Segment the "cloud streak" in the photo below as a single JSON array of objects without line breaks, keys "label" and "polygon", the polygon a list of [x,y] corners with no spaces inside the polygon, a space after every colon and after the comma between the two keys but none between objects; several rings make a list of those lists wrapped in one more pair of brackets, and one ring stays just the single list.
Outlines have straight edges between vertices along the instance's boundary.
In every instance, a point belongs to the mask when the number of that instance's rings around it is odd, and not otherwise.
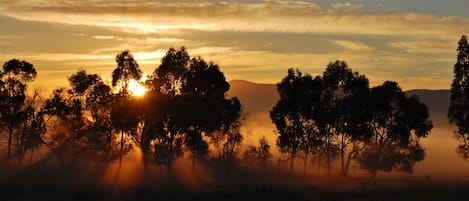
[{"label": "cloud streak", "polygon": [[6,60],[17,55],[38,64],[46,72],[72,72],[81,67],[95,67],[101,73],[110,73],[115,66],[114,57],[118,52],[127,49],[131,51],[146,72],[152,72],[159,63],[162,56],[169,47],[187,46],[192,56],[199,56],[220,64],[228,79],[246,79],[259,82],[277,82],[285,73],[286,68],[297,67],[313,74],[321,73],[328,62],[335,60],[346,60],[354,70],[367,74],[373,84],[381,84],[384,80],[393,79],[401,83],[404,88],[447,88],[450,82],[455,48],[459,37],[463,34],[469,33],[469,18],[415,13],[370,12],[365,5],[346,3],[337,3],[326,6],[304,1],[227,1],[223,2],[203,1],[161,1],[139,0],[129,1],[113,0],[109,1],[41,0],[35,1],[25,0],[7,1],[0,2],[0,24],[10,28],[0,30],[0,59]]},{"label": "cloud streak", "polygon": [[348,3],[341,3],[335,4],[327,10],[313,3],[305,2],[291,2],[273,1],[253,3],[221,3],[217,2],[181,3],[162,3],[141,0],[130,3],[123,3],[123,1],[106,1],[106,5],[99,1],[84,2],[80,1],[52,1],[33,3],[23,0],[1,5],[4,15],[24,20],[41,21],[56,23],[105,27],[111,29],[116,29],[132,33],[146,34],[172,30],[188,29],[193,30],[216,31],[263,32],[334,34],[395,35],[406,36],[427,36],[444,37],[450,35],[458,35],[469,31],[469,27],[465,26],[469,20],[456,17],[443,17],[411,13],[403,14],[374,14],[361,11],[361,6]]}]

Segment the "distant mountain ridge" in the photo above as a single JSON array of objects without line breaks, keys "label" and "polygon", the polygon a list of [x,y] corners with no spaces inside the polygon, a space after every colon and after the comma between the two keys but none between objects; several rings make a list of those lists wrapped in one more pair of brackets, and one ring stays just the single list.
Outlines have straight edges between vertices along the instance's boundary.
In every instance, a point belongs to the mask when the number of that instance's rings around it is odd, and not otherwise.
[{"label": "distant mountain ridge", "polygon": [[[243,80],[233,80],[229,82],[231,87],[227,95],[238,97],[246,113],[268,113],[273,106],[275,105],[279,98],[275,84],[260,84]],[[447,111],[449,106],[450,90],[437,90],[417,89],[404,92],[409,95],[414,95],[418,96],[420,100],[428,106],[430,113],[430,118],[435,122],[447,123]]]}]

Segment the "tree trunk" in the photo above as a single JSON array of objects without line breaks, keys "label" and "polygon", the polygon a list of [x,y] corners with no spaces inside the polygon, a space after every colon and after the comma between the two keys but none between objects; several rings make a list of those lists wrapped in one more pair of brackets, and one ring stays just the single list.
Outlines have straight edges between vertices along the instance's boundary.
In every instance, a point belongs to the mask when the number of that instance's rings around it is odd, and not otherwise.
[{"label": "tree trunk", "polygon": [[29,167],[32,167],[33,156],[34,152],[34,148],[32,149],[31,150],[31,151],[29,163]]},{"label": "tree trunk", "polygon": [[340,149],[341,155],[341,170],[342,176],[345,176],[346,172],[345,174],[345,163],[344,159],[345,151],[345,142],[344,135],[342,135],[341,138],[341,151]]},{"label": "tree trunk", "polygon": [[303,174],[306,174],[307,163],[308,159],[308,153],[305,153],[304,164]]},{"label": "tree trunk", "polygon": [[294,162],[294,158],[295,158],[292,154],[290,162],[290,174],[291,176],[293,172]]},{"label": "tree trunk", "polygon": [[322,160],[321,154],[319,154],[318,158],[318,162],[317,169],[318,167],[317,171],[319,177],[321,173],[321,158]]},{"label": "tree trunk", "polygon": [[124,142],[124,130],[121,130],[121,149],[120,147],[122,153],[123,150]]},{"label": "tree trunk", "polygon": [[7,165],[8,167],[10,163],[11,153],[12,138],[13,130],[11,123],[10,122],[8,129],[8,141],[7,156]]},{"label": "tree trunk", "polygon": [[353,157],[353,154],[357,153],[355,152],[357,151],[351,151],[348,155],[348,157],[346,163],[344,175],[346,178],[348,175],[348,174],[350,163]]},{"label": "tree trunk", "polygon": [[196,162],[195,164],[196,160],[196,154],[193,154],[192,161],[192,170],[195,174],[196,170]]}]

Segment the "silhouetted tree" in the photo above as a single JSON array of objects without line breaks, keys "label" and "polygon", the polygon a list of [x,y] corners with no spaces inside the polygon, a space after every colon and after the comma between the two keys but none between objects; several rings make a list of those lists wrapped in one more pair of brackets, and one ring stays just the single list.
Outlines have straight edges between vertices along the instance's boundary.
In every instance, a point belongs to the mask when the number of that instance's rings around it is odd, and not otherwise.
[{"label": "silhouetted tree", "polygon": [[172,160],[179,156],[180,151],[183,146],[192,153],[194,160],[205,156],[208,152],[208,145],[206,141],[206,137],[210,137],[213,132],[229,128],[231,124],[239,118],[240,114],[240,103],[236,98],[226,99],[225,95],[229,88],[229,85],[219,67],[212,63],[207,63],[201,58],[190,58],[184,47],[179,50],[169,49],[167,53],[162,59],[162,63],[155,71],[148,83],[150,89],[148,97],[150,101],[145,110],[145,126],[142,136],[144,149],[150,151],[149,146],[149,141],[156,140],[154,151],[156,161],[166,163],[169,168]]},{"label": "silhouetted tree", "polygon": [[86,92],[90,90],[92,86],[102,82],[100,77],[96,74],[89,74],[84,70],[80,70],[76,73],[71,75],[68,79],[73,93],[79,96],[84,96]]},{"label": "silhouetted tree", "polygon": [[63,88],[54,91],[52,98],[45,101],[44,108],[44,113],[48,115],[48,120],[53,119],[54,127],[60,127],[60,129],[50,129],[57,132],[50,135],[58,136],[63,135],[58,138],[52,137],[48,144],[54,154],[62,158],[63,165],[67,159],[71,159],[76,160],[80,157],[93,157],[100,156],[104,159],[107,159],[111,150],[112,130],[110,111],[113,98],[110,87],[103,83],[102,79],[96,74],[89,74],[84,70],[79,70],[77,73],[73,74],[68,78],[71,89],[67,90]]},{"label": "silhouetted tree", "polygon": [[[341,156],[342,172],[345,176],[354,151],[354,149],[348,150],[349,145],[355,143],[361,138],[368,133],[368,127],[366,123],[369,118],[364,102],[367,98],[369,92],[368,81],[365,76],[352,71],[344,61],[337,61],[328,65],[322,77],[317,76],[314,79],[308,75],[304,76],[297,70],[290,69],[287,76],[277,85],[278,91],[281,98],[271,111],[271,118],[275,125],[279,133],[278,144],[282,150],[291,153],[291,166],[293,166],[293,160],[299,152],[303,156],[304,162],[304,171],[306,171],[308,156],[313,153],[323,155],[318,151],[323,151],[326,161],[328,171],[330,171],[332,162],[339,152]],[[345,153],[349,151],[349,157],[345,161]]]},{"label": "silhouetted tree", "polygon": [[136,108],[137,106],[133,100],[125,96],[120,96],[115,99],[112,104],[111,108],[111,119],[113,128],[120,131],[120,145],[121,155],[128,149],[124,149],[125,139],[125,134],[128,134],[128,136],[133,138],[137,135],[136,130],[139,123],[140,122],[138,110]]},{"label": "silhouetted tree", "polygon": [[179,92],[182,82],[182,77],[187,73],[190,60],[190,57],[185,47],[182,47],[178,50],[171,48],[169,49],[166,54],[162,59],[161,64],[153,73],[154,81],[159,83],[156,90],[161,90],[164,94],[174,95]]},{"label": "silhouetted tree", "polygon": [[[367,105],[363,104],[367,99],[369,91],[368,80],[365,76],[351,70],[345,61],[336,61],[329,64],[323,74],[324,87],[321,96],[319,113],[315,119],[319,126],[324,137],[325,145],[324,150],[326,154],[327,163],[329,172],[331,161],[331,155],[333,156],[337,145],[338,146],[341,160],[341,172],[345,177],[347,174],[348,166],[354,151],[349,145],[355,143],[365,135],[369,135],[368,124],[369,116],[367,112]],[[345,155],[349,151],[349,156],[346,160]],[[335,137],[339,138],[337,142],[333,142]]]},{"label": "silhouetted tree", "polygon": [[358,155],[358,160],[363,168],[370,171],[374,178],[379,170],[386,171],[397,170],[411,172],[414,163],[423,160],[424,156],[424,151],[419,143],[419,139],[427,136],[429,132],[433,127],[432,123],[428,118],[428,110],[425,104],[421,103],[416,96],[407,97],[397,83],[388,81],[382,85],[372,88],[370,98],[368,104],[372,112],[372,119],[370,122],[372,129],[372,136],[362,152]]},{"label": "silhouetted tree", "polygon": [[100,82],[91,87],[89,92],[86,96],[86,108],[90,111],[92,119],[92,123],[89,129],[92,131],[88,137],[88,140],[94,144],[96,149],[103,149],[109,152],[111,148],[112,138],[111,108],[113,99],[111,88],[107,85],[101,82]]},{"label": "silhouetted tree", "polygon": [[62,166],[74,164],[80,154],[78,152],[80,144],[80,139],[85,135],[86,123],[84,117],[83,118],[82,102],[74,97],[64,88],[60,88],[54,90],[51,98],[45,100],[42,110],[46,116],[46,122],[50,128],[47,137],[46,145],[51,150],[53,155],[56,156]]},{"label": "silhouetted tree", "polygon": [[263,173],[266,174],[267,172],[267,167],[269,163],[272,156],[270,152],[270,146],[266,138],[264,137],[263,137],[259,139],[259,143],[258,147],[251,145],[245,150],[243,157],[244,161],[247,163],[250,168],[258,166],[261,166],[262,168]]},{"label": "silhouetted tree", "polygon": [[1,120],[7,129],[8,136],[7,163],[10,161],[12,148],[12,138],[19,125],[26,121],[28,111],[25,106],[26,92],[28,83],[32,81],[36,78],[37,74],[36,70],[33,65],[25,61],[21,61],[16,59],[12,59],[4,63],[3,68],[0,72],[0,116]]},{"label": "silhouetted tree", "polygon": [[[201,153],[206,153],[203,149],[208,149],[205,141],[194,144],[194,139],[199,139],[203,141],[201,135],[210,136],[212,132],[226,127],[227,128],[239,118],[241,107],[239,101],[235,98],[229,99],[225,99],[225,95],[229,88],[229,84],[225,79],[224,75],[219,69],[218,65],[211,63],[207,64],[202,58],[193,58],[190,62],[189,69],[184,75],[180,91],[184,99],[191,110],[187,110],[181,115],[187,116],[189,121],[183,123],[184,132],[186,133],[186,146],[191,147],[192,153],[196,156],[200,156]],[[196,153],[193,145],[199,145]]]},{"label": "silhouetted tree", "polygon": [[266,138],[264,137],[262,137],[259,141],[258,156],[263,168],[264,174],[266,174],[267,168],[269,162],[272,157],[272,155],[270,152],[270,146]]},{"label": "silhouetted tree", "polygon": [[280,99],[270,112],[271,118],[277,129],[278,135],[277,144],[282,152],[286,152],[290,154],[290,171],[293,171],[294,160],[297,156],[298,152],[302,151],[305,156],[303,160],[307,161],[307,156],[313,148],[320,145],[320,134],[314,117],[316,108],[319,107],[321,95],[323,87],[321,78],[317,77],[313,79],[310,75],[304,75],[298,70],[289,69],[288,74],[281,82],[277,84],[277,90],[280,96]]},{"label": "silhouetted tree", "polygon": [[241,143],[243,139],[243,135],[242,135],[240,130],[244,120],[242,117],[233,122],[228,128],[224,128],[221,132],[216,132],[210,136],[213,144],[216,148],[220,148],[221,144],[221,149],[220,158],[224,163],[224,167],[227,174],[229,174],[232,167],[236,165],[234,163],[236,158],[236,154],[240,151],[241,147]]},{"label": "silhouetted tree", "polygon": [[119,85],[120,89],[119,93],[126,95],[128,95],[128,86],[131,79],[137,80],[137,81],[141,79],[142,73],[137,63],[134,59],[132,54],[127,50],[126,50],[118,54],[117,54],[116,58],[117,66],[113,71],[112,76],[112,86],[115,87]]},{"label": "silhouetted tree", "polygon": [[44,144],[43,136],[46,131],[46,124],[44,118],[44,113],[42,110],[42,100],[39,91],[35,91],[33,96],[27,98],[25,102],[25,121],[19,126],[18,131],[16,135],[16,155],[21,162],[25,154],[28,150],[31,151],[30,164],[35,149],[39,148],[40,146]]},{"label": "silhouetted tree", "polygon": [[451,90],[450,105],[448,113],[449,122],[454,124],[458,127],[457,134],[458,139],[461,141],[461,145],[458,146],[457,151],[460,156],[467,160],[469,155],[466,153],[469,153],[469,93],[469,45],[467,39],[467,37],[463,35],[459,41],[457,52],[458,50],[457,61],[454,67],[454,79],[451,86]]}]

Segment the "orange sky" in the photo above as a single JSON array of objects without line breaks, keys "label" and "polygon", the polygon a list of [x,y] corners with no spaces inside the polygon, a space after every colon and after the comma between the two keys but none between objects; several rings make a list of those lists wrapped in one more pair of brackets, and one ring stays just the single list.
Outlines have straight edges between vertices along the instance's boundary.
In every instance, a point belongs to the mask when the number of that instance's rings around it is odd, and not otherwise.
[{"label": "orange sky", "polygon": [[169,47],[186,46],[192,56],[201,56],[220,65],[228,80],[242,79],[263,83],[276,83],[286,74],[286,68],[295,67],[312,74],[320,74],[329,61],[346,60],[353,69],[367,75],[372,85],[380,84],[387,79],[397,81],[405,89],[425,88],[432,89],[448,89],[452,78],[452,68],[456,58],[457,43],[461,35],[469,33],[469,16],[460,8],[469,6],[469,2],[458,0],[442,1],[430,0],[424,1],[410,0],[382,1],[359,0],[341,1],[336,0],[280,1],[240,0],[236,1],[157,1],[145,0],[121,1],[29,0],[9,0],[0,2],[0,63],[13,58],[24,59],[34,64],[40,74],[32,87],[40,87],[47,91],[66,85],[66,78],[78,69],[85,69],[91,73],[100,73],[107,81],[116,65],[114,58],[118,52],[127,49],[132,52],[145,73],[150,74],[159,64],[161,58]]}]

